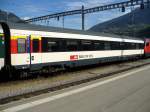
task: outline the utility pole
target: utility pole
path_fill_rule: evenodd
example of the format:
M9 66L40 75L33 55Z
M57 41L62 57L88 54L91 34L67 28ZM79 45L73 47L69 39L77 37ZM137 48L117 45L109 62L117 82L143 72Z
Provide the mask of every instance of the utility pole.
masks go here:
M8 19L9 12L6 12L6 21L8 24L8 21L9 17Z
M148 0L147 1L147 8L149 8L150 6L150 1Z
M135 26L134 21L134 9L133 0L131 0L131 5L132 3L131 8L131 26L133 29L133 31L132 36L135 37L135 30L134 26L135 28L134 24Z
M83 16L85 16L84 11L84 7L83 5L81 10L82 22L82 30L86 29L84 28L85 22L84 24L85 20L84 22L85 17Z
M65 19L63 15L62 20L63 30L64 28L64 19Z

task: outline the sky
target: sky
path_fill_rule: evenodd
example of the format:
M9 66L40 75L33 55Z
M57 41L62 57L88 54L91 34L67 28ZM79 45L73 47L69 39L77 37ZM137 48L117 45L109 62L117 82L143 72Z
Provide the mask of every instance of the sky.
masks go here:
M8 11L13 13L23 19L28 19L34 17L42 16L44 15L51 14L59 12L72 10L77 9L81 9L81 6L84 5L86 9L87 8L91 8L97 6L105 5L107 4L116 3L124 1L128 1L126 0L0 0L0 10ZM85 28L88 29L93 26L99 23L118 17L127 13L130 12L130 8L126 9L126 12L123 12L122 13L120 9L117 9L106 11L90 14L86 14L85 17ZM74 16L69 16L65 17L65 26L66 28L81 29L81 15L72 15ZM49 25L52 26L58 27L62 27L62 19L61 17L59 21L56 19L52 19L49 21ZM45 25L44 21L43 23L39 22L35 24L41 24Z

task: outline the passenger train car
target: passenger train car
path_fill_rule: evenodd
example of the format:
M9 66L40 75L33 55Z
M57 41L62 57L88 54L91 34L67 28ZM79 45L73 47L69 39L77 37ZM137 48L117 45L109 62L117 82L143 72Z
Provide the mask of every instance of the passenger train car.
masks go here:
M51 27L46 27L38 25L22 24L0 23L0 70L6 72L12 76L14 71L26 71L47 70L51 70L51 68L68 68L81 66L102 63L112 61L126 60L131 58L140 57L146 54L150 54L150 44L148 39L145 41L141 39L136 38L132 38L121 36L99 33L83 31L74 30L57 28Z
M144 52L145 57L149 57L150 55L150 39L145 39L145 43Z

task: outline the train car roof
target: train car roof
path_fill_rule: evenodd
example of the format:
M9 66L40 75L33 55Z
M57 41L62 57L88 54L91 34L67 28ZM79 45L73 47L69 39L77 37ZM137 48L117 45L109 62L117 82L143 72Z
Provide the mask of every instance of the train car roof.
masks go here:
M77 30L73 29L61 28L55 27L45 26L32 24L22 23L7 23L10 29L16 29L25 30L40 31L55 32L65 33L76 34L88 35L99 36L104 36L118 38L132 39L139 40L144 40L140 38L131 37L127 36L122 36L108 33L104 33L96 32L89 31Z

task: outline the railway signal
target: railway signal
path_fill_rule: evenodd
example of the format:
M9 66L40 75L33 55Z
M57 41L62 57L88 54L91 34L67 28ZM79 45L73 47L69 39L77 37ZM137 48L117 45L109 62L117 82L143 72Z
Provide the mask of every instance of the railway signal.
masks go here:
M122 6L122 12L125 12L125 8L126 7Z
M143 9L144 9L144 3L141 3L140 8Z

